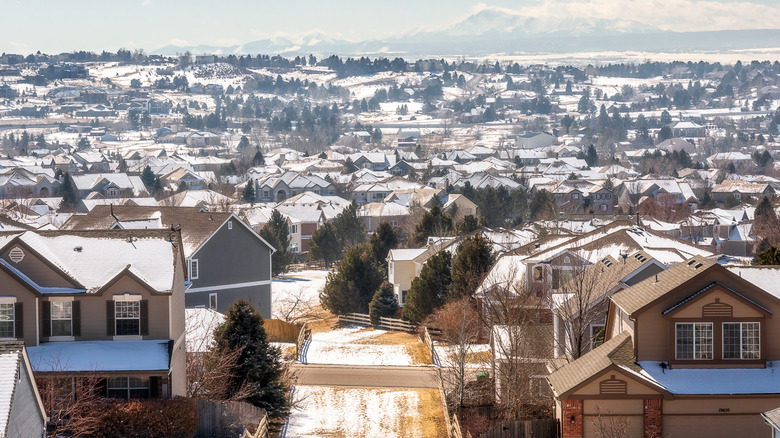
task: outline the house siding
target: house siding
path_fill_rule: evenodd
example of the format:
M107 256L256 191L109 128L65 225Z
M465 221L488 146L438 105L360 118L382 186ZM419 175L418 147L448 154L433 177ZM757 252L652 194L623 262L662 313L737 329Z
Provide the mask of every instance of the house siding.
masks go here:
M33 387L32 378L28 373L23 361L21 359L18 370L20 377L17 381L16 387L14 391L9 420L7 427L7 437L41 437L45 436L45 420L42 413L39 408Z
M216 310L222 313L226 312L233 302L240 299L246 300L260 312L261 316L265 319L271 318L271 284L265 284L258 286L202 292L188 292L186 295L186 303L187 307L209 307L209 294L214 293L218 293L217 306Z

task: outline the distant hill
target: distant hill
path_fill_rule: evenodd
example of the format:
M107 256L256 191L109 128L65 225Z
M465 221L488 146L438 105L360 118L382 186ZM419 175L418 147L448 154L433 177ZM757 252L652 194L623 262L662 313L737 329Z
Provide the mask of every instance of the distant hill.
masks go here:
M587 18L574 18L562 19L529 17L497 8L485 8L462 20L440 29L413 30L397 37L356 42L332 38L322 33L309 34L295 40L284 38L269 38L232 46L166 46L156 50L152 54L172 55L189 51L193 54L209 53L220 54L316 54L410 56L484 55L497 53L599 51L611 50L660 51L725 50L765 48L780 40L780 29L755 29L696 32L669 32L637 21Z

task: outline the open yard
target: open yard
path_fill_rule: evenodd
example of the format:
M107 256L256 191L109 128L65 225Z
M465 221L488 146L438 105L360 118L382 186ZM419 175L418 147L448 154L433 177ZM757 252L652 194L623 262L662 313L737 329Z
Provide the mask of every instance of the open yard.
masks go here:
M294 393L299 406L290 417L284 437L370 438L377 437L388 438L401 437L437 438L446 436L443 414L438 389L398 389L310 386L297 386Z
M378 330L368 327L352 326L313 333L312 341L308 342L300 359L303 363L320 364L365 365L412 366L431 365L431 359L425 345L418 340L417 336L407 333Z

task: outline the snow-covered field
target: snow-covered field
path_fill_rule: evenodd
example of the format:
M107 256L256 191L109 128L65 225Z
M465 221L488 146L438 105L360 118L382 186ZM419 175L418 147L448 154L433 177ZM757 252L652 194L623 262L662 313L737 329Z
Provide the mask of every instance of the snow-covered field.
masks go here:
M284 319L289 312L291 316L296 317L319 305L319 293L324 287L327 276L330 271L322 270L310 270L290 273L279 279L272 279L272 317Z
M416 341L413 336L399 333L357 326L352 326L313 334L312 341L307 343L301 355L301 362L313 364L370 365L403 366L428 365L422 359L422 344ZM399 337L403 339L398 342Z
M405 437L435 438L444 436L443 418L437 389L390 389L329 387L319 386L297 386L293 395L299 402L299 409L294 410L290 417L283 437L349 437L353 438L394 437Z
M491 349L489 344L472 344L466 356L466 367L476 369L489 368L491 361ZM438 361L437 365L446 366L450 366L459 363L459 359L456 356L457 352L457 347L443 344L436 343L434 346Z

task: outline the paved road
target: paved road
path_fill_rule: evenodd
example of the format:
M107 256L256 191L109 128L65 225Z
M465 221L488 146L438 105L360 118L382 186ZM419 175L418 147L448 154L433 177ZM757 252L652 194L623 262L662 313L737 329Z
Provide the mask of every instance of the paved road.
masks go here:
M292 366L297 375L297 384L304 385L351 386L376 387L421 388L437 388L436 367L384 366L323 365L319 364L296 364Z

